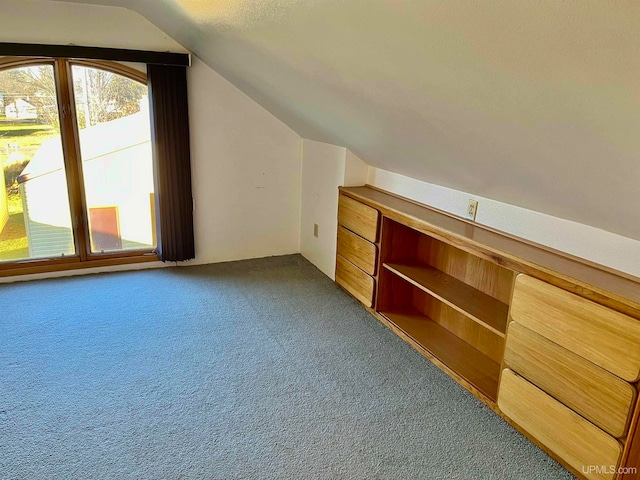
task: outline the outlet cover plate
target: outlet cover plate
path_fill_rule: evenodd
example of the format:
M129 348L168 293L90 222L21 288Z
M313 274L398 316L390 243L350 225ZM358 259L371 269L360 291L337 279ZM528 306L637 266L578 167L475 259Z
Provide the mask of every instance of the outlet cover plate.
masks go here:
M478 201L470 199L468 203L468 205L466 213L466 218L475 221L478 207Z

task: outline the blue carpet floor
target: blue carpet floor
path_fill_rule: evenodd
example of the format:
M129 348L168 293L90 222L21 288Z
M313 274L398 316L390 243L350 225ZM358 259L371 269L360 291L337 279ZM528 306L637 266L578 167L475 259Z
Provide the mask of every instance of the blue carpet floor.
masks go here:
M536 479L545 480L573 478L566 471L366 312L302 257L297 255L223 264L95 275L0 286L0 479Z

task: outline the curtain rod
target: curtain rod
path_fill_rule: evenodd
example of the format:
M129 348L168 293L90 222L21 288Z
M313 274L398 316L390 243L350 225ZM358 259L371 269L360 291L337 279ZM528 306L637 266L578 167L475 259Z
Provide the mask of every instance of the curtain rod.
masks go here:
M0 56L29 56L61 58L93 59L102 60L122 61L171 66L181 66L186 67L191 66L191 54L135 50L67 45L4 43L0 42Z

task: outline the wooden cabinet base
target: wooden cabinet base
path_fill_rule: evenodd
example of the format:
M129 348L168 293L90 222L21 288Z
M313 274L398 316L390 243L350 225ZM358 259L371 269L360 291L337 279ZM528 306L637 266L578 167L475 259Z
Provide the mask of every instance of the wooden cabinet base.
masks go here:
M340 188L338 249L336 267L336 283L361 302L374 316L578 477L590 480L636 480L640 461L640 404L638 398L640 358L640 279L629 277L495 231L399 197L368 187Z

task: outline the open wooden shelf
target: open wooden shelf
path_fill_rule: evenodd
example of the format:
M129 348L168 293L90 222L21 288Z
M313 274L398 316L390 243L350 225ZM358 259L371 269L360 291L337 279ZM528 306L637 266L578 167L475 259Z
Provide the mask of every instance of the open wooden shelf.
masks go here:
M378 312L423 348L495 402L497 397L498 381L500 370L500 365L412 307L404 307L402 308Z
M487 294L439 270L415 261L405 261L401 263L384 263L383 267L392 272L461 313L504 338L507 324L509 306Z
M362 247L354 249L344 241L338 242L336 270L344 257L370 286L365 304L378 320L580 478L604 478L577 469L589 464L617 464L626 469L624 473L606 476L611 480L638 480L636 472L640 467L640 403L637 399L637 368L625 381L615 373L619 363L611 360L616 354L608 347L627 341L640 318L640 279L606 269L451 216L403 198L368 187L342 187L340 191L338 225L354 233L349 238ZM575 401L560 401L556 390L579 381L581 364L591 373L584 378L603 375L625 390L625 401L617 402L613 389L605 388L596 403L582 391L574 393ZM509 320L535 323L537 337L519 335L512 325L506 333ZM571 358L571 365L563 369L555 368L551 357L536 347L543 339L549 350L556 349L561 361ZM609 342L596 336L586 343L583 337L593 331L594 316L611 319L603 322L601 335L617 338ZM566 413L566 436L549 436L559 411ZM504 396L506 368L524 380ZM613 414L618 417L617 429L604 430L595 421ZM534 416L529 408L518 408L525 404L539 406L540 402L530 400L534 391L547 401ZM605 460L593 462L593 444L598 443L609 451ZM595 366L590 359L594 351L610 367ZM631 322L617 328L612 318L624 318ZM336 282L348 291L349 285L336 272ZM365 250L370 253L364 270L359 267ZM368 237L357 232L368 224ZM500 378L500 403L497 397ZM599 373L589 370L591 364Z

